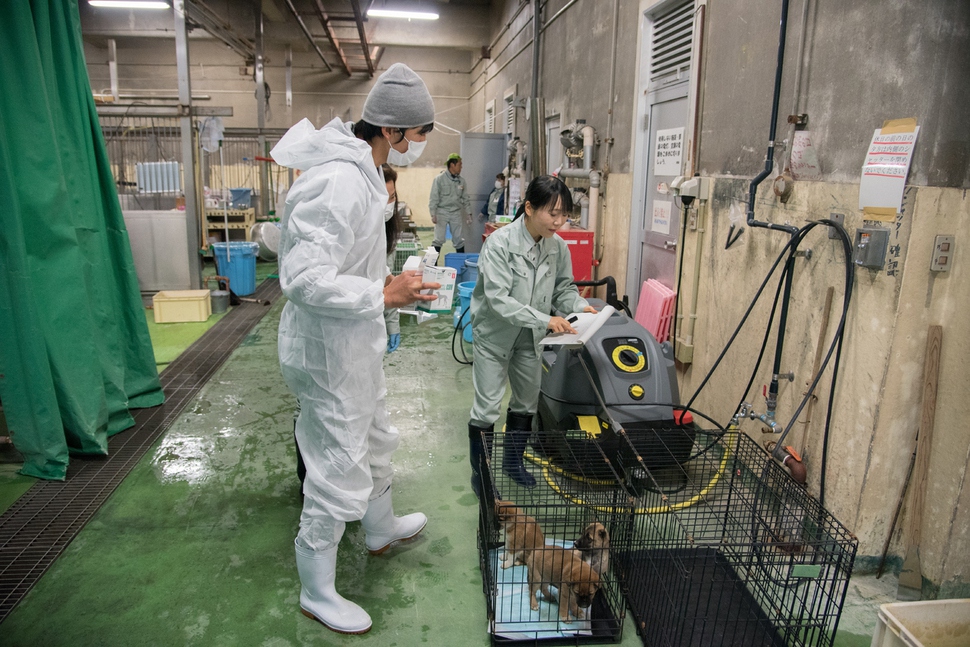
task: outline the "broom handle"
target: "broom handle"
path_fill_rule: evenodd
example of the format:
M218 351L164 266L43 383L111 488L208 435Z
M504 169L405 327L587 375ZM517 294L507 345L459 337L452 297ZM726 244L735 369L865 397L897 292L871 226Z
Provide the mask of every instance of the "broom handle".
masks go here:
M910 530L909 545L918 547L921 537L922 518L925 499L926 483L930 458L937 394L942 337L942 326L934 325L928 329L923 381L921 416L917 441L912 501L912 513L909 526Z

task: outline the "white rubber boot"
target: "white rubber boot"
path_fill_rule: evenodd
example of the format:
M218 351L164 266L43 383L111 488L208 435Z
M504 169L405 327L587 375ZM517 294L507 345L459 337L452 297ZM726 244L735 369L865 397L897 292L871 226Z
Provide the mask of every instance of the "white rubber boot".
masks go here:
M413 539L422 531L427 522L427 518L422 512L414 513L401 517L395 517L393 511L391 489L389 488L377 498L369 501L367 510L361 522L365 530L365 544L371 555L379 555L386 551L393 543Z
M334 588L337 546L324 551L312 551L295 543L297 565L301 584L300 604L303 615L318 621L333 631L344 634L362 634L371 630L372 622L370 616L358 605L342 597Z

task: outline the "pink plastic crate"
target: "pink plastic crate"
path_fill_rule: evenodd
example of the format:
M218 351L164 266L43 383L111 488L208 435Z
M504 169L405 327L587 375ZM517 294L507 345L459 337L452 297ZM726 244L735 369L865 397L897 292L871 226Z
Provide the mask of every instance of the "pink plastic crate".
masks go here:
M654 279L649 279L642 284L635 320L652 334L661 343L668 339L675 301L676 292L665 286Z

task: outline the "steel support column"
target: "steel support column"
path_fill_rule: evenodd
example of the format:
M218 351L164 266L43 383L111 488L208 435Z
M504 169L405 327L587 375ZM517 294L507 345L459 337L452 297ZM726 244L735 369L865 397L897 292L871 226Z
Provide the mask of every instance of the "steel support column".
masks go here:
M253 0L253 5L255 16L255 74L257 111L258 147L260 156L267 156L265 130L266 88L264 81L263 18L261 7L261 0ZM269 188L268 169L265 162L259 162L259 177L260 215L265 218L269 215Z
M195 169L196 149L193 126L189 52L184 0L175 0L173 3L178 82L182 161L188 247L186 251L191 283L194 290L202 287L200 253L200 216Z

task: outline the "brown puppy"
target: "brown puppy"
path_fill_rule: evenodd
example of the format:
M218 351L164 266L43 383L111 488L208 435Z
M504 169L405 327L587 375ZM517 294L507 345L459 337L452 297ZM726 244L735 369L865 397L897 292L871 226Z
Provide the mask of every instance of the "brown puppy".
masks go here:
M502 563L502 568L507 569L515 563L525 564L528 553L537 548L541 548L545 543L544 535L537 521L509 501L497 500L495 504L495 512L505 531L505 553Z
M581 559L576 551L555 546L545 546L541 549L532 551L527 558L530 593L530 607L535 612L539 609L536 593L539 588L547 599L554 599L548 587L552 584L558 588L559 616L560 620L566 623L570 623L569 613L578 619L580 615L580 608L588 608L600 586L599 574L588 564Z
M593 522L586 527L581 535L574 543L574 549L580 553L582 559L601 575L607 572L609 567L610 535L604 524Z

